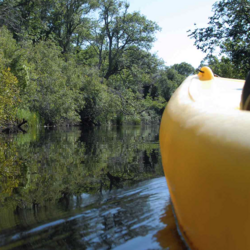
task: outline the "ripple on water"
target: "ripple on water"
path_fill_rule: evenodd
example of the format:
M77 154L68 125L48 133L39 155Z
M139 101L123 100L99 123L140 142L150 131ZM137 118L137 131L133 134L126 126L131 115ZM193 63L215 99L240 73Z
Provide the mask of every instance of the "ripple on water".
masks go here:
M91 197L92 203L87 202L81 206L82 212L72 215L75 211L69 211L66 217L51 221L32 228L28 230L15 233L11 232L5 236L5 242L1 241L0 245L5 249L48 249L57 248L63 243L62 249L155 249L167 248L175 250L185 249L177 233L172 212L170 206L170 202L169 193L167 189L165 178L162 177L145 181L131 187L108 194L101 201Z

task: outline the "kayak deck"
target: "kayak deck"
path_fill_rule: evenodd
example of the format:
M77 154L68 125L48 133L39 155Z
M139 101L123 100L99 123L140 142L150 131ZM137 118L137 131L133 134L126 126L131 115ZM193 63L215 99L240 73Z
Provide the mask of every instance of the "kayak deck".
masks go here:
M241 95L244 83L244 80L238 80L223 78L217 78L217 77L212 80L208 81L200 81L198 76L194 76L190 81L189 91L190 97L193 101L198 102L205 102L208 106L225 108L226 109L239 109L240 107Z

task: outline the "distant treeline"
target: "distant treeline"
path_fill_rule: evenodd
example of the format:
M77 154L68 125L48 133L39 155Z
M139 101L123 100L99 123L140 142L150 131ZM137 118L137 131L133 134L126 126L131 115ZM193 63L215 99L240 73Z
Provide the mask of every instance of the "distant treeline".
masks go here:
M177 64L170 67L165 66L163 61L149 51L155 40L155 34L160 30L159 26L138 12L129 13L129 4L124 1L110 0L1 0L0 5L0 129L18 124L24 119L30 124L56 125L65 124L81 124L87 126L95 126L108 123L121 124L125 122L137 123L155 121L159 120L165 106L173 92L187 76L194 73L194 69L190 64L184 63Z

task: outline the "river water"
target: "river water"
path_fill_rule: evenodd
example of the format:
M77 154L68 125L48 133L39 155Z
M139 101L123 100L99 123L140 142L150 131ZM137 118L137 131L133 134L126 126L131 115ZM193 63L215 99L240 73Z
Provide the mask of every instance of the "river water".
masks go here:
M162 168L158 138L158 128L152 127L136 127L129 126L121 128L102 128L85 131L75 128L32 130L27 133L0 137L0 250L15 249L120 249L165 249L174 250L185 249L176 229L175 222L171 207L169 194Z

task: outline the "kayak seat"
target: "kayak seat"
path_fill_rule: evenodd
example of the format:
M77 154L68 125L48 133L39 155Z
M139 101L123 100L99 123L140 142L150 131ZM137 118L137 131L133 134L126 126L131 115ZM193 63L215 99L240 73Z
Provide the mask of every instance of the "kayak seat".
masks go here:
M241 108L242 110L246 110L250 111L250 70L249 72L246 79L243 89L241 99Z

